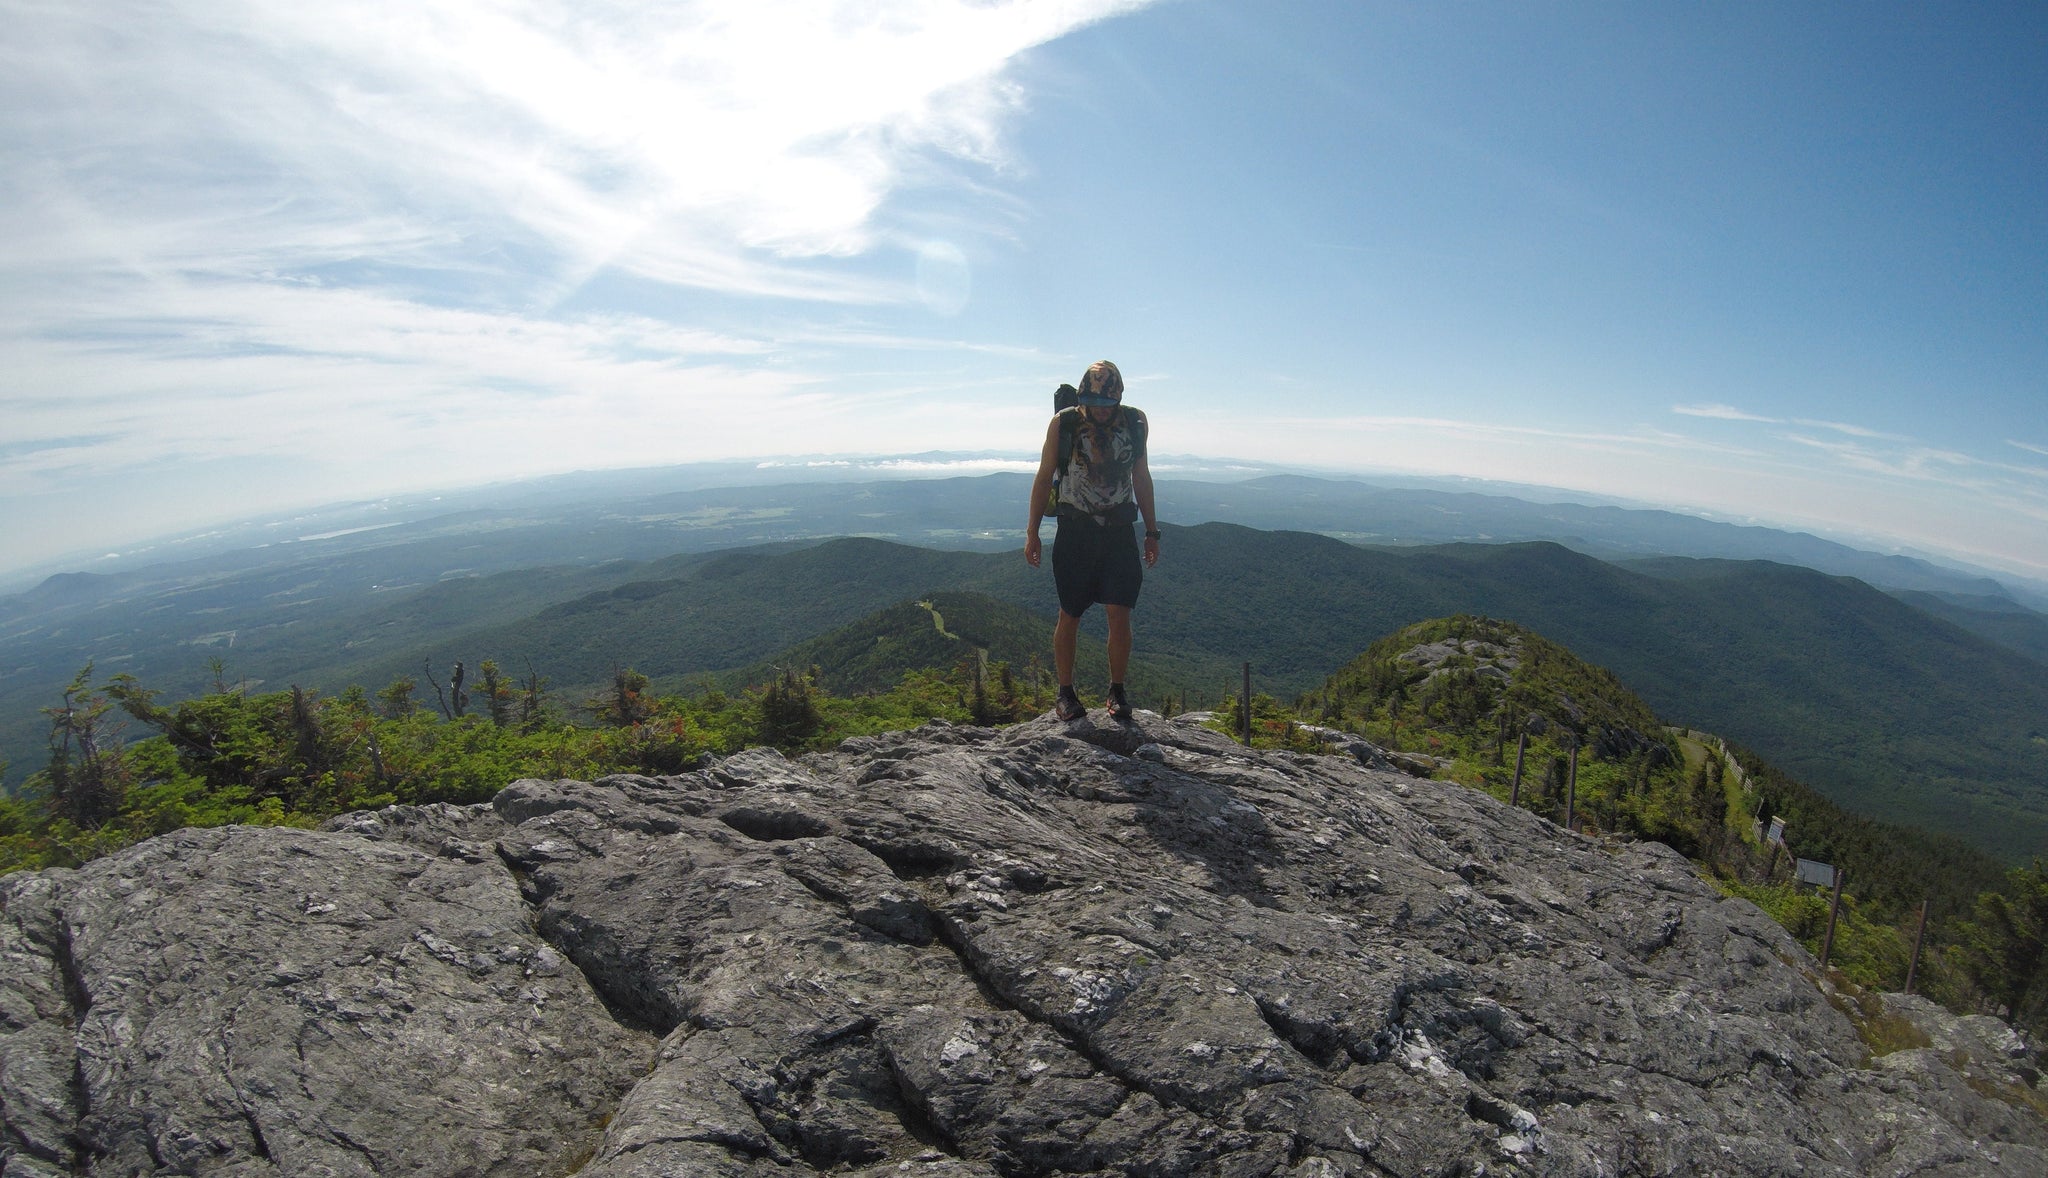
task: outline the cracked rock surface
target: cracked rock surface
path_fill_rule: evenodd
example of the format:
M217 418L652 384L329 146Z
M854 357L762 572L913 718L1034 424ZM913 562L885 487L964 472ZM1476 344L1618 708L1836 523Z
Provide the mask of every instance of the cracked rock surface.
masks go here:
M571 1174L626 1178L678 1175L1196 1175L1235 1178L1465 1174L2048 1174L2048 1123L1950 1067L1961 1048L1872 1063L1850 1023L1815 989L1807 954L1752 905L1723 898L1660 845L1604 846L1460 787L1379 772L1348 758L1245 752L1214 733L1140 713L1135 724L1035 722L1000 731L942 726L856 741L798 762L752 750L683 777L514 782L488 806L396 808L339 818L322 832L243 828L175 833L85 867L0 879L0 1174ZM2004 1090L2039 1078L2002 1039Z
M178 831L85 866L0 879L0 1050L1 1174L529 1174L566 1172L595 1147L601 1122L654 1054L653 1039L612 1019L575 966L539 936L511 873L492 855L288 829L228 828Z

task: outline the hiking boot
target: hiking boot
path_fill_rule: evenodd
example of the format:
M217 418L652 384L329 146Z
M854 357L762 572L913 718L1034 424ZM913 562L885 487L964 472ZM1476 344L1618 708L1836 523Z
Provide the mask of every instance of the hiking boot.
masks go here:
M1123 684L1112 684L1109 689L1107 704L1108 712L1112 718L1120 721L1129 720L1132 714L1132 708L1126 697Z
M1080 719L1086 714L1085 706L1071 687L1064 687L1060 690L1055 709L1055 714L1060 720L1069 722Z

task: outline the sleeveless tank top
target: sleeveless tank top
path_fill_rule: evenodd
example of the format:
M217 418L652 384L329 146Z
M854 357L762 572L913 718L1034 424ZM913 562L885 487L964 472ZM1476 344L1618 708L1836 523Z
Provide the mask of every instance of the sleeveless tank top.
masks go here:
M1097 427L1083 414L1078 424L1072 454L1061 474L1058 490L1062 509L1098 516L1135 501L1132 474L1143 448L1130 424L1133 411L1121 407L1107 426Z

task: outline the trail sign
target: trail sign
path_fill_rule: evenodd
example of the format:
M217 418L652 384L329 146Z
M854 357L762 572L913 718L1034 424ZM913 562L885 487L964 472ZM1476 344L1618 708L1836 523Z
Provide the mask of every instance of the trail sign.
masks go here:
M1808 884L1822 888L1833 888L1836 878L1836 869L1833 865L1801 858L1796 861L1796 881L1802 884Z

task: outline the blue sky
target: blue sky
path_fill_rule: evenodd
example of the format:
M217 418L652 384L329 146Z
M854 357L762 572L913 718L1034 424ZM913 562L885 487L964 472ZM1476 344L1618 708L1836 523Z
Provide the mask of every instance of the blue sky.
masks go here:
M567 470L780 455L1033 450L1054 384L1109 356L1152 418L1156 454L1256 459L1328 469L1503 479L1899 544L2048 580L2048 5L1460 4L935 0L853 3L406 0L295 5L230 0L0 2L0 567L269 510Z

